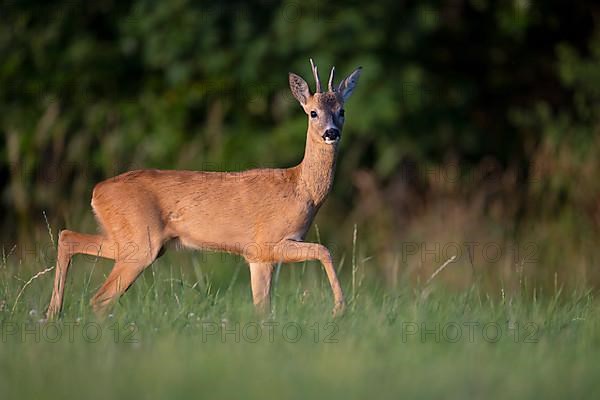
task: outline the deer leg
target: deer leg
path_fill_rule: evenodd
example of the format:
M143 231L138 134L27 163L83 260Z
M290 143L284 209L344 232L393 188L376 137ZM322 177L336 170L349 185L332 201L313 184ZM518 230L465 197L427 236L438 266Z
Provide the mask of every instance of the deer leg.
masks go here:
M101 235L96 235L84 234L68 230L63 230L59 235L54 285L50 303L46 314L49 319L55 318L61 310L62 306L66 279L72 256L75 254L86 254L106 258L114 258L110 251L110 241L105 237Z
M126 242L120 242L123 246L123 252L116 260L113 269L103 284L91 300L91 304L95 312L98 316L102 317L113 301L115 300L127 290L144 269L150 265L157 257L161 249L164 242L163 238L156 232L149 228L146 230L147 236L142 234L137 240L133 240Z
M111 304L126 291L146 267L150 265L154 259L150 261L146 260L135 263L127 261L116 261L114 267L104 283L92 298L91 303L95 314L102 318Z
M344 313L345 307L345 302L343 292L335 271L330 252L326 247L320 244L314 243L301 242L292 240L286 240L274 246L274 256L276 261L287 262L300 262L310 260L319 260L325 269L333 293L334 301L334 306L333 313L336 317Z
M270 296L271 278L273 270L273 265L270 263L249 262L250 270L253 302L259 312L266 315L270 310Z
M141 234L136 238L132 235L126 236L133 239L119 241L115 242L121 247L121 253L115 259L114 267L104 283L90 301L96 315L102 317L113 301L115 300L127 290L144 269L150 265L157 257L164 243L164 239L157 230L147 227L146 231L140 230Z

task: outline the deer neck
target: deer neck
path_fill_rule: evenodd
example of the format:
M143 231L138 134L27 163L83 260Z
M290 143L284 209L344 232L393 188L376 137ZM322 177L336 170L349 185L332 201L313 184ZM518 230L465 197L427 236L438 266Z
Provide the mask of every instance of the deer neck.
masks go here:
M313 137L309 131L307 138L304 157L299 167L300 186L307 191L313 202L317 207L321 205L330 191L333 183L337 152L337 146L318 142Z

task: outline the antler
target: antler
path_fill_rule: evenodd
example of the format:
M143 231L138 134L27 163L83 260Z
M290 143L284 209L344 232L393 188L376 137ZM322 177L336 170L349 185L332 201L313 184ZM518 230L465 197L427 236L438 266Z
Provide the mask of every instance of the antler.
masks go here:
M328 89L330 92L334 92L335 90L334 86L333 85L334 74L335 70L335 66L333 66L330 73L328 84Z
M315 93L319 93L322 92L321 87L321 86L317 70L317 68L314 64L312 58L310 58L310 62L312 70L316 83L316 89Z

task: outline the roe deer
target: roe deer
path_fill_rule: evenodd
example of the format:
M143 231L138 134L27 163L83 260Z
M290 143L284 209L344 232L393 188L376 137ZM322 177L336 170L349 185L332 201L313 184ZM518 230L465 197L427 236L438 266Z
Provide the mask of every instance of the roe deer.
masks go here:
M330 74L327 92L322 92L317 69L310 59L317 90L311 95L307 82L295 73L289 73L289 83L292 94L298 100L309 119L304 157L299 165L285 169L256 169L234 173L166 170L138 170L125 173L99 183L93 189L91 204L102 231L96 235L64 230L60 233L53 291L47 314L51 319L61 311L67 273L73 254L87 254L116 260L114 266L107 279L91 300L94 311L99 315L131 285L144 269L156 259L167 242L175 240L185 247L231 252L244 256L250 267L253 301L257 308L266 311L270 310L270 287L273 263L319 260L325 269L334 297L334 315L344 311L345 301L328 249L321 244L304 242L303 239L332 186L337 152L344 120L344 105L358 82L361 71L360 66L334 89L334 67Z

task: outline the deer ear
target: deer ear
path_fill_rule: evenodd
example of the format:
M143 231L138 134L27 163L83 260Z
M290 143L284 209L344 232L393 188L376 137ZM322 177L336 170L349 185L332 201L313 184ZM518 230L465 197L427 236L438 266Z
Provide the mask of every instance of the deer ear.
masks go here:
M344 102L348 100L357 84L359 78L362 71L362 67L359 67L353 71L349 76L340 83L338 87L338 91L341 95L344 101Z
M295 74L290 72L289 75L289 83L291 91L294 97L299 101L302 106L306 105L310 97L310 93L308 85L306 81L301 77Z

